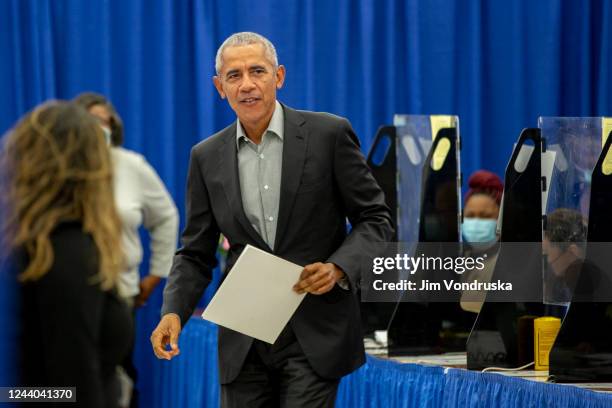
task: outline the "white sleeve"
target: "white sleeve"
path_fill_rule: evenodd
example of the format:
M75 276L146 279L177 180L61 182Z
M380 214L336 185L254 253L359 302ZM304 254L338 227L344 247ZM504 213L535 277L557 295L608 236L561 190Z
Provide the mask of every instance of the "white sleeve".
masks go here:
M141 190L142 194L143 224L150 236L150 255L149 274L160 277L167 277L170 271L174 254L177 247L179 219L177 210L172 198L157 174L147 161L143 158L138 171Z

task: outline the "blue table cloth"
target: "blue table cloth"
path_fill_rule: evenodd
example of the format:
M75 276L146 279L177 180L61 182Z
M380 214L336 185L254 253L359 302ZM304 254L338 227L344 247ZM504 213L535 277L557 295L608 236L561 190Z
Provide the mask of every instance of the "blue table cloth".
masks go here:
M507 407L592 408L612 407L612 395L595 392L572 386L542 383L490 373L471 372L465 370L397 363L368 356L366 365L342 380L338 392L337 407L363 408L386 407L488 407L503 408ZM219 392L217 368L216 326L199 318L192 318L184 330L179 343L181 355L169 362L160 360L153 368L155 378L152 399L154 407L219 407Z

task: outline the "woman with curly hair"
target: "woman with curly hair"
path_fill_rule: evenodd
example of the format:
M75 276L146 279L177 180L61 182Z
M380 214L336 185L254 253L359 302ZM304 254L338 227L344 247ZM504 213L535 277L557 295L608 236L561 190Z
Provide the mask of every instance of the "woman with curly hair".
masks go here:
M3 215L0 227L2 250L10 255L15 274L21 285L20 377L22 386L37 386L76 387L77 405L87 407L117 407L119 392L115 369L126 353L131 337L131 316L124 302L117 296L116 283L124 262L121 246L121 224L114 203L110 159L103 132L97 122L83 108L67 102L50 102L36 108L22 119L5 137L0 155L0 182L3 193L1 198Z

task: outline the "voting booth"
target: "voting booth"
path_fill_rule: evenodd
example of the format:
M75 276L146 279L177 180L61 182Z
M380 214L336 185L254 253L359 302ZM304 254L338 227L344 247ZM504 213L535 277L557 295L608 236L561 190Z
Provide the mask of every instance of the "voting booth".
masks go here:
M612 160L610 130L610 120L603 118L540 118L541 125L560 146L564 156L570 156L569 160L561 161L555 170L560 173L561 185L570 192L563 195L570 200L559 202L557 208L549 214L548 230L552 247L556 244L560 247L557 251L560 260L565 261L561 266L550 262L552 273L557 277L551 299L567 306L567 311L551 351L549 361L549 372L552 382L612 382L612 215L610 211L612 200ZM558 217L557 225L551 222L554 212L575 216ZM579 215L583 228L571 223Z
M383 189L394 218L397 241L401 243L397 248L398 252L422 255L443 251L442 243L460 243L461 207L460 150L459 122L457 116L433 115L395 115L394 126L380 127L367 161L375 177ZM421 354L464 349L467 336L474 317L460 309L458 299L454 302L434 302L407 291L399 294L392 302L381 303L367 302L362 303L366 331L387 330L388 355ZM437 248L433 243L441 243Z
M506 170L504 181L504 191L499 220L501 227L499 256L491 280L512 280L521 286L514 288L513 295L522 294L523 299L500 298L498 293L489 292L477 318L467 343L467 368L472 369L482 369L488 367L518 367L533 360L533 348L531 343L520 341L528 336L518 336L523 321L529 322L529 316L542 316L544 312L542 303L541 254L542 216L542 189L541 166L542 142L540 129L535 128L523 130L516 144ZM513 243L527 243L522 245Z
M525 129L518 141L506 171L503 207L500 217L501 230L499 259L493 277L507 278L511 274L519 275L526 284L510 302L498 298L496 293L489 292L468 341L467 365L471 370L492 367L517 368L534 364L536 369L549 369L549 380L560 382L594 382L612 380L609 353L612 342L611 307L612 293L610 233L611 218L607 209L612 201L609 175L612 171L606 163L609 159L606 120L601 118L564 118L540 117L537 129ZM558 336L555 331L546 347L538 343L537 319L544 316L561 327ZM525 250L514 254L511 242L523 242ZM526 167L518 163L527 151L529 157ZM546 366L538 366L538 357L546 356ZM533 141L526 151L524 142L529 139Z

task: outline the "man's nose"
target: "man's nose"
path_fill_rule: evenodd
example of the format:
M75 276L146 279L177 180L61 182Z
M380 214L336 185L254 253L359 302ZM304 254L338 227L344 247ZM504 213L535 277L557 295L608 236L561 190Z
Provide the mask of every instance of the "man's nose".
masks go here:
M243 79L240 86L240 91L247 92L248 92L254 88L256 87L254 83L248 74L243 76Z

